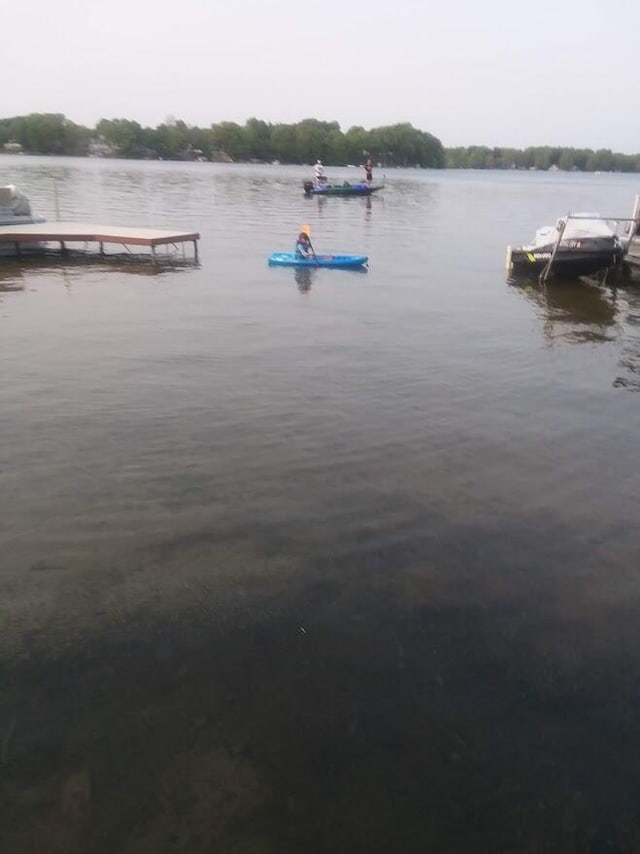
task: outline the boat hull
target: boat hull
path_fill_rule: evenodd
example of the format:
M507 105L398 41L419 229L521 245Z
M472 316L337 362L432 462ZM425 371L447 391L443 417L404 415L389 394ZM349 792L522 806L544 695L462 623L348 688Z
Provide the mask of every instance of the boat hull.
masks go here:
M623 258L623 249L617 242L603 239L595 241L590 245L584 245L588 241L583 241L581 246L560 246L557 251L553 260L552 271L554 275L570 278L593 275L616 265ZM540 273L545 269L551 260L554 249L553 245L537 247L517 247L510 251L509 269L515 274Z
M301 258L296 256L295 253L281 252L275 252L270 255L268 259L269 266L316 268L359 269L365 267L368 262L368 256L358 255L318 255L314 258Z
M341 197L364 196L369 196L381 189L382 185L359 184L347 185L334 185L328 184L321 187L315 186L310 182L305 182L304 187L304 192L307 197L316 196L337 196Z

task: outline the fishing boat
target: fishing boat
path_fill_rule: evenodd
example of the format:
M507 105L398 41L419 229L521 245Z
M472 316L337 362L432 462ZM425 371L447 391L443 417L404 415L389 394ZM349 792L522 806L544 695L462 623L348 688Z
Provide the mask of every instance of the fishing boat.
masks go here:
M269 266L295 267L316 268L320 267L327 268L350 269L358 269L366 267L368 263L368 256L360 255L331 255L323 254L305 258L297 255L293 252L274 252L269 256L268 261Z
M616 232L614 222L603 218L596 213L575 213L560 218L554 226L546 226L537 230L534 241L530 244L507 248L506 268L514 274L545 274L551 271L559 276L570 278L590 275L606 270L615 265L624 258L625 248Z
M309 197L316 196L339 196L343 197L352 196L369 196L381 189L384 185L376 185L365 182L360 182L353 184L345 181L343 184L333 184L327 183L315 184L311 181L305 181L303 185L305 196Z

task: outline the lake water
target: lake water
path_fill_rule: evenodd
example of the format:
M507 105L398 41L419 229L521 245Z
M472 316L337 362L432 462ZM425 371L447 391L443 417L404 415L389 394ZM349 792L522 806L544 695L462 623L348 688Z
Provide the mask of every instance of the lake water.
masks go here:
M640 571L638 525L640 414L640 287L624 283L518 285L505 281L504 251L571 209L630 216L638 176L390 170L384 191L370 199L304 199L304 168L32 158L0 156L0 184L15 182L42 216L200 231L200 266L156 270L148 263L0 262L0 850L12 854L136 854L142 852L277 854L364 852L639 852ZM318 270L307 276L266 266L270 251L291 249L301 224L310 224L315 251L368 253L369 272ZM331 170L329 177L356 179L357 170Z

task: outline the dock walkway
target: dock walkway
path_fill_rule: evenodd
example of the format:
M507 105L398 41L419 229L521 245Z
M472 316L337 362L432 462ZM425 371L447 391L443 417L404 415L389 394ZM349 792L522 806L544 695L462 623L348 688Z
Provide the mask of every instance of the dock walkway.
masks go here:
M198 262L198 247L199 233L179 232L158 229L125 227L69 222L45 222L11 226L0 226L0 244L13 244L17 255L20 255L22 244L44 243L53 242L58 243L63 253L68 243L98 243L100 253L104 254L104 244L117 244L127 246L142 246L149 247L154 260L156 247L189 242L193 243L195 261Z

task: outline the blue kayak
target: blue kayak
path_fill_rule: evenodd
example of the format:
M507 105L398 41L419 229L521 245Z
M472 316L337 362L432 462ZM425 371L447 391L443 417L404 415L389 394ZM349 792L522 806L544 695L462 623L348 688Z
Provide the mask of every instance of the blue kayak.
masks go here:
M348 269L351 268L360 268L366 266L368 262L368 256L358 255L318 255L312 258L302 258L291 252L274 252L269 256L268 261L269 266L302 267L311 268L318 267Z

